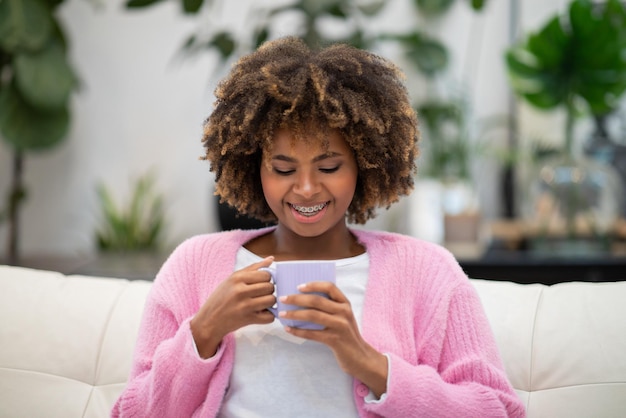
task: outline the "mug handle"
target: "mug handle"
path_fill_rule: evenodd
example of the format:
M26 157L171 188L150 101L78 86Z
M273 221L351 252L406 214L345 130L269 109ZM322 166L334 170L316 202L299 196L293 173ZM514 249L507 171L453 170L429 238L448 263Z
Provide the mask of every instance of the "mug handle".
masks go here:
M275 275L276 271L274 268L266 267L262 267L258 269L260 270L258 271L265 271L269 273L271 277L271 282L274 286L275 291L276 293L276 288ZM278 318L278 310L277 303L272 306L266 309L269 311L277 318Z

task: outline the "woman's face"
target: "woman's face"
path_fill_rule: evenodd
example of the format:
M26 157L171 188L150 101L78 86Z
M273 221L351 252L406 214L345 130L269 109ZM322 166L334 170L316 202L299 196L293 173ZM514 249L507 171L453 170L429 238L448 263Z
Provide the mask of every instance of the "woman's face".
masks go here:
M274 136L273 148L268 155L264 153L264 162L261 166L261 179L264 195L269 206L281 224L300 236L312 237L321 235L339 225L345 226L345 215L354 195L357 181L358 169L352 150L337 130L331 130L328 135L328 149L320 140L300 141L294 140L293 134L288 129L279 129Z

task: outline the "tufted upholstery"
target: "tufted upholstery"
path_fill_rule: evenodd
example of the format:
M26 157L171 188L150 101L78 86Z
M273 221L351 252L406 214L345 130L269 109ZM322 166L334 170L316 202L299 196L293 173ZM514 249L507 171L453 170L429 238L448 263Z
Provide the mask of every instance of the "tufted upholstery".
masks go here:
M537 284L525 285L503 282L473 280L483 303L496 337L509 378L520 396L526 403L529 417L539 417L626 418L626 282L604 283L587 283L573 282L547 286Z
M107 417L113 403L121 391L129 371L133 348L144 302L150 287L150 282L63 275L52 272L0 266L0 417L17 418L21 417L38 418ZM609 418L626 417L626 282L610 283L566 283L552 286L522 285L506 282L472 280L479 293L499 344L509 378L528 407L528 417Z
M131 365L132 351L145 299L150 288L150 282L75 276L67 277L59 273L0 266L0 417L14 418L57 417L107 417L114 401L123 389Z

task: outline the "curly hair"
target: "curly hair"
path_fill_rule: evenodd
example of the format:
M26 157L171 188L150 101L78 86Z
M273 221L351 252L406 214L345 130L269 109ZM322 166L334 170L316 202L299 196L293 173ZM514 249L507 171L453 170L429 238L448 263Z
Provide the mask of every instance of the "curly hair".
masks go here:
M376 208L387 207L412 191L418 151L419 131L415 112L411 106L401 70L391 62L370 52L342 44L335 44L323 49L312 50L299 38L287 37L264 43L255 51L239 59L227 77L217 85L215 108L204 124L203 144L207 154L201 158L210 162L210 170L215 172L216 194L240 212L266 222L276 221L263 195L260 177L263 150L271 150L274 132L283 126L289 128L299 141L312 134L305 129L314 125L318 134L329 129L338 130L354 152L358 167L356 192L346 214L350 222L361 224L376 216Z

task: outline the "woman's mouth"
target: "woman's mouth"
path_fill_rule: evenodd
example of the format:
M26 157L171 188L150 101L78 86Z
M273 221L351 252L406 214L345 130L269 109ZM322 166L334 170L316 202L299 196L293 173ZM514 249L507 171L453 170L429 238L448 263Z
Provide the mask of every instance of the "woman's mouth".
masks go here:
M289 204L293 209L303 216L310 217L314 216L321 211L327 206L329 202L325 202L323 203L310 206L304 206L293 204Z

